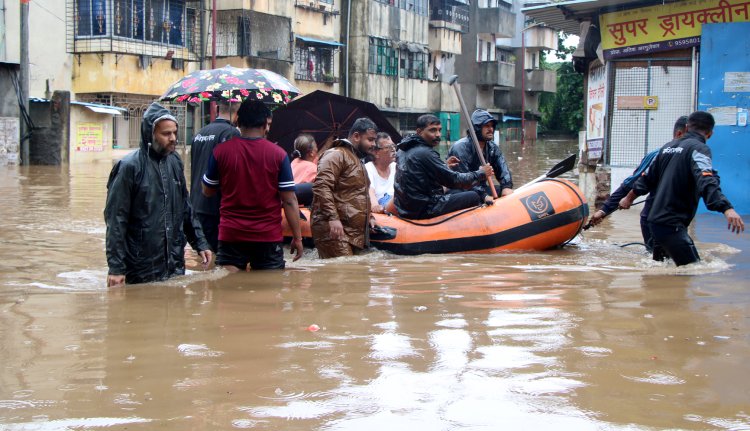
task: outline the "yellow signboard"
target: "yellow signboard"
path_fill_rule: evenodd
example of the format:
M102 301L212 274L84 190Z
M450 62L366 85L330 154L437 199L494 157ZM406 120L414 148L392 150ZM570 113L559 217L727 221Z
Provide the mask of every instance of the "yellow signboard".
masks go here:
M601 15L600 20L602 43L605 58L613 58L633 55L648 52L695 46L700 45L700 35L703 24L717 23L750 22L750 0L691 0L611 13Z
M76 152L100 152L104 150L103 137L103 125L99 123L79 123L77 127L77 132L76 136L75 149Z
M658 108L658 96L644 96L643 99L643 105L644 109L653 110Z

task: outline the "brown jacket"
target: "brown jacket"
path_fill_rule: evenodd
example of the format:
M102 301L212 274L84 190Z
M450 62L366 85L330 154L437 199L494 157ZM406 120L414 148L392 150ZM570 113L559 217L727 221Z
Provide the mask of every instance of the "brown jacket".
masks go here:
M330 240L329 221L339 219L344 227L345 241L359 248L366 248L369 244L369 222L371 207L369 196L369 180L363 165L360 160L354 147L348 140L341 139L334 141L331 148L323 153L318 162L318 172L313 185L312 233L314 240Z

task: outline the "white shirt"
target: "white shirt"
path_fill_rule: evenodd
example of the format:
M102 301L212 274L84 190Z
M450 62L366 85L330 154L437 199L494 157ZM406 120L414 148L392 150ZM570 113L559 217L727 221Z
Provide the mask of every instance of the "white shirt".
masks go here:
M395 179L396 163L392 162L389 166L390 171L388 177L384 178L380 176L373 162L369 162L365 164L365 168L369 177L370 185L374 190L379 205L383 206L394 196L394 185Z

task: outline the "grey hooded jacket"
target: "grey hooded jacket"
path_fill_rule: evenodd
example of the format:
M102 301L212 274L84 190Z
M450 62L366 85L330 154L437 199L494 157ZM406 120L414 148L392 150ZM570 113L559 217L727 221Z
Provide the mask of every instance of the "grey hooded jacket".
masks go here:
M169 111L155 102L145 112L141 127L141 143L139 149L129 154L113 166L107 185L108 190L104 215L106 226L106 254L110 275L126 275L126 283L140 283L161 280L185 273L184 249L187 240L196 251L209 250L199 223L193 221L182 161L174 152L163 157L150 148L155 122L165 119L174 120Z
M459 172L474 172L480 168L481 163L474 145L469 135L455 142L449 150L448 156L457 156L461 161L456 169ZM495 173L495 175L500 181L500 187L498 193L503 189L508 188L513 188L512 176L501 150L492 140L486 142L484 152L485 161L491 165ZM485 110L478 109L474 111L471 117L472 124L478 137L480 137L481 129L483 125L491 121L497 122L495 118ZM486 184L479 184L472 189L476 191L483 197L487 195Z

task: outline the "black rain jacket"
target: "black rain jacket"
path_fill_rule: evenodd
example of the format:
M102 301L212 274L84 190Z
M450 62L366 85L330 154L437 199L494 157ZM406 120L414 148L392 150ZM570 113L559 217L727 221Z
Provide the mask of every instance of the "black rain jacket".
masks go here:
M406 137L398 144L397 163L394 186L394 203L398 211L398 215L403 218L420 219L425 218L438 203L448 198L442 187L467 189L486 178L482 169L475 172L461 173L450 170L437 152L418 135L414 134Z
M704 199L707 208L712 211L723 212L733 207L721 191L719 177L712 167L711 152L703 136L693 132L688 132L683 136L664 145L648 169L633 185L633 191L639 196L650 192L653 196L653 201L648 218L649 223L674 226L689 226L696 213L700 196Z
M209 246L205 239L199 223L193 221L182 161L175 152L163 157L150 148L155 121L169 115L169 111L154 102L145 113L141 128L142 139L139 149L129 154L113 166L107 185L108 190L104 215L106 226L106 254L110 275L125 275L128 284L163 280L175 275L185 274L184 249L187 241L198 251L208 250Z
M508 188L512 189L513 185L512 176L501 149L491 139L485 143L483 154L485 161L491 165L500 183L498 193L503 189ZM481 163L477 153L476 147L470 136L466 136L453 144L449 150L448 156L455 156L459 158L460 162L456 169L459 172L470 172L475 171L480 168ZM481 127L488 122L497 120L484 110L477 110L472 114L471 118L473 126L478 138L481 133ZM483 198L487 195L487 191L486 183L480 183L472 188Z

